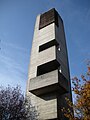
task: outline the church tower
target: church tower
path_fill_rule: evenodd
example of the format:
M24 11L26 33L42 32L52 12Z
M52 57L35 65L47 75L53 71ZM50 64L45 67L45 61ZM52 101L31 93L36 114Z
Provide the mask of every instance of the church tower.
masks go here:
M68 59L66 43L64 30L63 21L62 19L56 10L54 8L42 14L37 16L34 32L33 40L32 45L30 60L29 70L28 74L27 91L27 95L30 96L31 100L31 102L36 108L39 114L39 120L65 120L65 119L61 110L62 107L66 107L65 96L66 96L71 99L71 92L70 77L69 70Z

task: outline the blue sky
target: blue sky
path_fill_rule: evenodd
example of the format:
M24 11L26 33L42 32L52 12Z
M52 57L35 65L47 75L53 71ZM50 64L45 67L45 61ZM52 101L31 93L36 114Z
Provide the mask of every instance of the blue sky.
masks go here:
M69 61L71 77L75 76L79 76L82 72L83 74L85 70L86 59L90 59L90 0L0 0L0 41L1 39L0 46L1 47L0 54L0 85L6 86L9 84L13 86L16 86L17 84L21 85L23 91L25 91L26 87L26 83L28 75L28 67L29 63L31 46L32 42L34 27L36 16L40 13L42 13L54 7L55 7L61 16L64 22L65 31L67 44Z

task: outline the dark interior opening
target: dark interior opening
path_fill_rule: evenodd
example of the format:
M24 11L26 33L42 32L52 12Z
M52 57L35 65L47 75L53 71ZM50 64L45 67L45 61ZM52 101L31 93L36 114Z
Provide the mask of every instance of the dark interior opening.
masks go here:
M60 65L58 61L56 60L52 60L54 61L51 61L47 63L41 65L37 67L37 76L50 72L54 70L58 69L58 68Z
M51 40L51 41L44 44L40 46L39 47L39 52L40 52L46 49L55 45L58 46L59 45L57 41L54 39L55 40Z
M39 29L41 29L50 24L55 23L58 27L58 13L57 12L54 8L48 11L43 14L41 14L40 19Z

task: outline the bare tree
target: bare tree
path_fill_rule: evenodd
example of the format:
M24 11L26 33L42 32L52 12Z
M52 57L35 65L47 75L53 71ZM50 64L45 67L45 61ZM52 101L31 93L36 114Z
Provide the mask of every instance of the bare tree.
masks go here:
M30 99L26 97L23 96L25 95L23 95L21 90L19 86L15 87L13 87L13 88L9 86L5 88L4 87L0 87L0 120L37 120L37 112L34 106L32 106Z

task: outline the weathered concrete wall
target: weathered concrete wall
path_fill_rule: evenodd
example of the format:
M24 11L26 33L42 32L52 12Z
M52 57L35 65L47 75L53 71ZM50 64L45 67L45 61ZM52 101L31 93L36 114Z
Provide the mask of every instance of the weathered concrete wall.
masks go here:
M51 85L58 83L58 70L57 70L50 72L43 75L37 76L39 77L32 78L29 84L30 84L30 88L29 86L30 90L31 90L40 88Z
M27 92L27 96L28 94L31 98L31 101L33 105L35 105L38 111L39 115L39 119L41 120L57 118L57 99L45 100L31 93L29 93L29 89L33 87L32 82L35 82L31 80L31 81L30 83L30 79L33 78L37 77L37 66L43 63L47 62L51 60L56 59L55 46L52 47L46 50L39 53L39 46L52 40L55 39L55 27L54 23L40 30L39 31L39 26L40 14L37 18L35 27L33 40L31 54L30 59L30 63L28 75ZM39 85L44 85L41 80L41 84L38 85L37 79L36 80L35 87L36 85L36 87L40 87ZM50 81L53 81L49 78L47 78L50 85ZM57 79L52 79L56 82L55 80ZM52 96L54 95L50 95L48 97ZM54 77L53 75L52 77ZM57 77L56 75L55 77ZM29 86L30 85L32 86Z

